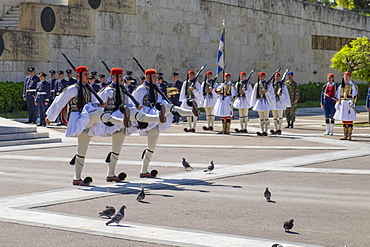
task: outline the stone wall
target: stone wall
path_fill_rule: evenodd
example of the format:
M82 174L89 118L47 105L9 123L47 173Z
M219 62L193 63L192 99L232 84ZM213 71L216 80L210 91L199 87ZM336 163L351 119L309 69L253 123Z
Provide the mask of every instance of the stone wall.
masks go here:
M258 71L264 71L269 75L278 68L284 69L289 67L294 71L296 80L301 83L312 81L324 81L327 73L334 72L338 78L339 73L330 69L330 59L335 52L340 49L341 42L327 42L327 40L338 40L343 41L362 36L370 36L370 22L368 17L345 11L341 11L295 0L260 0L256 1L236 0L115 0L91 1L97 4L93 7L86 0L69 0L69 6L53 5L44 5L40 3L21 3L20 30L12 30L0 29L0 34L4 40L4 51L0 58L0 81L9 80L22 81L28 66L35 66L37 70L46 72L51 69L68 69L68 65L60 54L59 50L63 51L75 65L86 65L92 70L96 70L100 73L107 73L97 57L101 56L110 67L119 66L127 70L132 70L137 77L142 73L132 59L130 52L138 59L145 68L155 68L164 73L166 80L170 80L170 74L175 71L180 73L180 78L185 78L187 70L200 68L203 64L207 64L206 70L216 71L216 57L221 31L222 19L226 19L226 71L232 73L232 80L237 80L239 71L249 71L254 68ZM41 25L40 15L46 7L50 7L55 14L55 27L47 33Z

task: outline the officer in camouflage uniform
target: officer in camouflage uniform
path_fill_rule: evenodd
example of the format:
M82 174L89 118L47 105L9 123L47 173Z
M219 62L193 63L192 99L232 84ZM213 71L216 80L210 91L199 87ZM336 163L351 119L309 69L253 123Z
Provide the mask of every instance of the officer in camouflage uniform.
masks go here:
M292 128L295 126L293 126L295 119L295 115L297 108L297 104L300 96L299 91L298 85L296 81L294 81L293 77L294 75L292 71L287 72L288 80L284 82L288 90L291 103L291 107L287 107L285 111L286 119L288 125L284 128Z

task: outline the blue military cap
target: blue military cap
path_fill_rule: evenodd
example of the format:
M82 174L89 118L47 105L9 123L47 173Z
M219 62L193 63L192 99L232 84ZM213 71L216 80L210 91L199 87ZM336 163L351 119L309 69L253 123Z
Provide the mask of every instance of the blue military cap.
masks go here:
M174 72L173 71L172 76L178 76L180 74L176 72Z
M103 74L99 74L100 79L101 78L105 78L105 75Z
M71 69L67 69L66 72L67 73L72 73L72 70Z
M145 80L145 76L140 76L141 81L142 80Z
M57 73L60 74L64 74L64 71L60 70L58 70Z
M50 70L49 73L51 74L55 74L57 72L54 70Z
M292 71L289 71L287 74L287 75L292 74L290 75L294 75Z
M39 76L43 76L46 77L48 75L43 72L41 72L40 71Z
M95 76L91 75L90 74L89 79L94 79L94 77Z
M163 77L162 76L158 76L158 80L163 80Z
M127 71L127 75L132 75L134 73L131 71Z
M91 75L97 75L97 71L93 71L92 70Z
M163 73L162 72L158 72L157 75L159 76L163 76Z
M28 70L30 72L35 71L35 68L33 67L29 67Z

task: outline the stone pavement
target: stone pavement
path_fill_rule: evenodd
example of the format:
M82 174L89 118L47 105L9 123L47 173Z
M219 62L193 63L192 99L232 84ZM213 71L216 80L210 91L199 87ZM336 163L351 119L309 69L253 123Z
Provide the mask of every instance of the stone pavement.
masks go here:
M76 139L63 137L65 128L53 125L39 130L50 132L50 136L63 138L62 143L0 147L0 246L54 246L216 246L272 246L275 242L285 246L369 246L370 208L369 185L370 127L355 127L353 141L340 141L341 126L335 126L335 136L323 136L324 126L323 115L302 114L298 118L294 129L283 129L282 136L257 137L255 132L259 130L258 118L251 118L247 134L218 135L214 132L200 130L205 121L200 121L195 134L182 132L187 123L175 124L161 136L150 168L160 171L157 179L140 179L138 175L141 163L140 157L147 139L136 134L126 138L116 172L125 171L129 177L122 183L105 183L106 167L104 160L110 149L110 138L94 137L88 152L83 174L93 177L94 181L90 187L72 187L73 167L68 164L76 150ZM124 204L127 208L125 217L119 226L105 226L106 219L99 218L97 214L109 204L117 208ZM291 218L296 221L291 233L284 233L283 222ZM181 165L182 156L186 158L195 169L185 172ZM135 200L137 192L144 187L148 196L140 203ZM263 195L266 186L270 188L273 202L267 203ZM215 163L216 169L211 174L203 172L212 159ZM363 112L357 116L359 122L367 121L368 114ZM238 120L232 120L232 129L239 127ZM215 130L222 128L218 121Z

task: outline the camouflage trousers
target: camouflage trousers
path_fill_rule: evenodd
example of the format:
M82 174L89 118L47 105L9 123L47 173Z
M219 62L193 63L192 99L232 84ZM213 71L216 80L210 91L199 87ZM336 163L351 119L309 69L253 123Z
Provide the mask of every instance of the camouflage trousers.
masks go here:
M289 106L285 111L286 121L295 121L295 117L297 108L297 104L292 103L290 108Z

